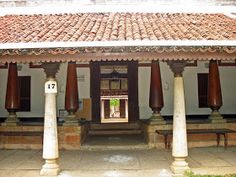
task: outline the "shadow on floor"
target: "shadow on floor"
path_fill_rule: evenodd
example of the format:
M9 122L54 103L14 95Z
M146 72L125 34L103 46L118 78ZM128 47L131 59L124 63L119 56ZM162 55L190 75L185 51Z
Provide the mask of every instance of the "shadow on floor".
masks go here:
M100 149L104 150L111 149L148 149L148 145L143 136L141 135L89 135L85 141L82 146L82 149L96 149L96 150Z

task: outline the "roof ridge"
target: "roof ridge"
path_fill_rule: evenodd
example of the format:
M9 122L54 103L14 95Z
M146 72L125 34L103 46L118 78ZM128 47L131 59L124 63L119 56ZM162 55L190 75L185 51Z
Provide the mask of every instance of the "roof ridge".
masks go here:
M184 12L185 13L206 13L204 12L211 13L223 13L236 12L236 7L234 6L192 6L184 5L186 6L177 5L173 6L149 4L147 5L142 4L140 5L97 5L69 6L53 6L53 9L51 6L33 7L20 7L0 8L0 16L11 14L19 15L22 14L47 14L68 13L79 13L100 12L155 12L161 12L166 13L171 12L180 13Z

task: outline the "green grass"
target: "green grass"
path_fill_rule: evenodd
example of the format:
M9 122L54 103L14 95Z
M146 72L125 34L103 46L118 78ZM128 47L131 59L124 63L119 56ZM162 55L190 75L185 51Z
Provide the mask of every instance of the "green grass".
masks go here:
M191 172L186 172L184 176L187 177L236 177L236 174L232 174L222 175L204 175L194 174L194 173L190 171Z

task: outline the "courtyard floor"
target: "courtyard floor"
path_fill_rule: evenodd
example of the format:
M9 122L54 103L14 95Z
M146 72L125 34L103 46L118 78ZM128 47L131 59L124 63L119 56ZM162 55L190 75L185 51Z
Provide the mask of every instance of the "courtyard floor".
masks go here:
M60 158L59 162L61 169L60 177L156 177L170 174L169 166L171 165L172 161L171 151L162 149L135 149L131 150L98 150L60 151ZM189 156L187 160L192 171L198 174L229 174L236 173L236 147L230 147L226 150L222 147L208 147L206 148L193 148L189 149ZM44 162L42 158L42 150L0 150L0 177L38 177L40 169Z

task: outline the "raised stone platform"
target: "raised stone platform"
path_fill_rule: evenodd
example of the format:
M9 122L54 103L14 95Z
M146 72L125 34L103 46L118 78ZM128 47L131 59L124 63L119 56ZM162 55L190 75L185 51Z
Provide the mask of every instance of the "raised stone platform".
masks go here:
M21 125L17 126L0 126L0 132L10 132L8 131L16 132L15 134L9 135L0 134L0 148L3 149L42 149L43 136L33 135L35 134L30 135L30 132L43 132L43 125L36 125L32 126L28 125ZM68 149L66 150L75 149L80 149L81 144L84 140L86 138L88 126L86 125L82 126L78 125L79 126L58 126L59 150L60 149ZM22 134L17 135L17 132L20 132L29 133L29 136L22 136Z
M104 140L98 141L101 139L92 136L93 141L98 143L97 145L85 141L89 128L89 124L83 124L85 125L69 126L65 126L59 125L58 127L59 149L71 149L75 150L80 149L85 140L84 148L93 149L104 147L106 144ZM0 149L42 149L42 136L4 136L0 135ZM164 148L164 143L163 136L157 135L156 130L172 130L172 122L168 122L164 125L154 125L146 123L141 123L141 127L143 134L144 132L145 141L143 141L139 147L146 148ZM188 135L188 147L201 147L216 146L216 136L212 134L207 135L198 134L196 135ZM225 128L229 129L236 130L236 122L231 122L219 124L213 124L209 122L204 122L188 122L187 125L188 129L204 129ZM43 131L43 125L20 125L16 126L0 126L0 132L9 131L17 132L22 131L27 132L38 132ZM232 133L228 133L228 146L236 145L236 134ZM107 135L106 138L110 138L111 141L118 141L115 135ZM221 139L220 146L224 146L224 142ZM134 137L131 141L137 141ZM112 149L113 145L109 145L110 149ZM120 147L124 145L119 145Z
M154 125L143 122L142 126L143 128L144 135L145 137L149 147L151 148L155 147L156 148L165 148L164 140L162 135L159 135L154 131L159 130L172 130L172 123L170 122L164 125ZM188 146L189 148L194 147L201 147L216 146L216 136L213 134L190 134L192 135L188 135ZM236 122L227 122L219 124L207 122L191 122L187 123L187 128L190 129L229 129L236 130ZM228 133L228 146L236 145L236 134L234 133ZM220 146L224 146L223 136L220 142Z

